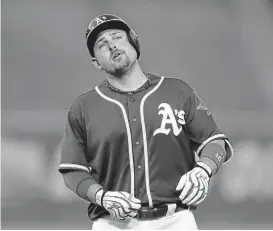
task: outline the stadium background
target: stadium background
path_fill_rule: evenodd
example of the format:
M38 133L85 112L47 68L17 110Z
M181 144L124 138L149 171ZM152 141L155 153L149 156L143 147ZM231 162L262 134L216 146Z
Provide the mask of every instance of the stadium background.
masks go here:
M67 110L76 96L88 90L100 82L103 77L91 64L91 60L85 45L85 28L91 19L101 13L113 13L122 17L138 32L141 48L140 62L145 71L183 79L196 89L212 111L221 129L229 136L234 147L235 154L232 160L212 182L211 192L208 197L195 213L199 228L204 229L273 229L273 183L272 179L273 145L273 26L273 3L269 0L149 0L110 0L2 0L2 42L2 78L1 91L2 95L1 128L2 132L1 173L1 229L91 229L91 224L86 214L88 203L78 198L64 187L61 175L57 172L64 121Z

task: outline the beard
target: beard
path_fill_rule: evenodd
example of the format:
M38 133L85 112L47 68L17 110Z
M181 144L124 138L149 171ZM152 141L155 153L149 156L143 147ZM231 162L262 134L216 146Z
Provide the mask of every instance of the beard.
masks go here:
M110 60L112 61L111 66L112 67L108 69L110 70L104 70L113 76L117 77L121 77L123 75L130 69L131 63L131 62L128 56L124 53L116 60Z

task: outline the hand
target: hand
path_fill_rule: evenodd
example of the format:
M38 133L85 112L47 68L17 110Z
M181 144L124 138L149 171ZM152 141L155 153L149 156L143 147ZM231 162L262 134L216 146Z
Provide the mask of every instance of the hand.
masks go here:
M135 198L130 194L126 192L120 191L107 191L105 194L103 190L101 190L97 192L96 196L96 200L97 204L98 204L106 209L111 215L117 219L122 220L128 219L132 218L136 216L138 211L141 207L141 202L139 199Z
M208 173L202 168L198 166L193 168L193 169L182 176L176 188L177 191L181 191L181 193L179 197L181 199L182 203L187 205L189 206L193 205L194 206L202 202L206 197L208 190L209 181L210 179Z

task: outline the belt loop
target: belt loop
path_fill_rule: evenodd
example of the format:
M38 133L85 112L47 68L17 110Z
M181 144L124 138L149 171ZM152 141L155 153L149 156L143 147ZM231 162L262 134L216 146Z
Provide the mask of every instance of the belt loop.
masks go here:
M167 204L168 208L166 215L167 216L173 215L174 214L177 207L177 204L175 203L173 204Z

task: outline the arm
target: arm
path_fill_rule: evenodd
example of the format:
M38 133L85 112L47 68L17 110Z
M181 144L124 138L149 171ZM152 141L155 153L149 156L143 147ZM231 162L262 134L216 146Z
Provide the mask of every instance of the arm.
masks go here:
M70 171L68 172L63 174L64 181L66 186L80 197L84 199L93 203L96 203L95 196L98 190L102 189L102 186L96 183L96 182L90 174L86 172L80 171Z
M190 137L192 144L193 149L196 153L199 158L198 162L201 162L207 165L211 168L211 174L214 175L219 171L222 165L228 161L232 157L233 151L232 147L226 135L221 132L216 123L211 113L207 107L195 91L192 91L187 100L185 104L186 116L186 125L189 132Z
M106 210L114 217L122 220L131 218L136 216L138 210L141 206L141 201L133 197L126 192L122 192L104 191L102 186L96 182L91 173L91 168L90 168L86 158L86 136L80 109L74 105L70 110L65 128L64 140L63 142L61 156L61 162L59 168L59 172L63 175L64 181L66 186L80 197L94 204L101 206Z
M95 195L98 190L103 187L97 183L91 174L90 168L87 162L86 157L86 136L84 130L80 108L78 105L73 105L69 111L65 127L64 138L62 147L61 158L61 162L59 167L59 171L63 176L65 184L68 188L81 198L82 198L88 201L95 202ZM89 194L87 195L88 190Z
M211 176L216 174L224 163L231 158L233 151L228 139L218 128L212 116L212 114L202 101L195 91L192 91L185 103L186 123L187 128L192 144L193 149L199 158L194 168L182 176L178 184L176 189L181 192L179 197L184 204L195 206L203 201L206 197L208 190L209 181Z
M225 143L225 141L223 140L213 140L205 146L200 155L200 157L198 161L197 162L198 165L204 167L208 171L211 176L215 175L220 169L226 158Z

